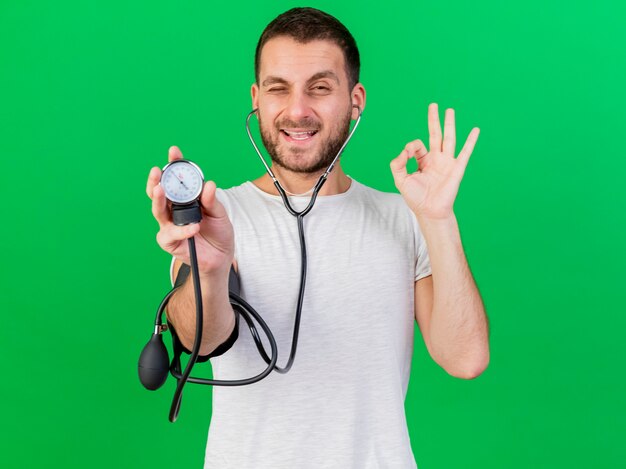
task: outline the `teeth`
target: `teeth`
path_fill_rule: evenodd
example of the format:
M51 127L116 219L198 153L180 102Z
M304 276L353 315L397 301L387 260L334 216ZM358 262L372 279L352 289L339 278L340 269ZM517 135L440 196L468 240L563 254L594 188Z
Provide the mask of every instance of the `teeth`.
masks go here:
M285 134L296 140L305 140L309 138L314 135L317 131L305 131L299 132L289 131L284 131Z

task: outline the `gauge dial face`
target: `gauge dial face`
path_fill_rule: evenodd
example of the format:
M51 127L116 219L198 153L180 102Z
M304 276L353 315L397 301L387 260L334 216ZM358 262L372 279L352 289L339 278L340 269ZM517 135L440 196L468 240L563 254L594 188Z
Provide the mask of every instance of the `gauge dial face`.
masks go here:
M202 190L203 182L203 176L201 170L193 163L187 160L177 160L167 165L164 169L162 174L160 183L164 191L167 198L174 203L184 204L192 202L198 198Z

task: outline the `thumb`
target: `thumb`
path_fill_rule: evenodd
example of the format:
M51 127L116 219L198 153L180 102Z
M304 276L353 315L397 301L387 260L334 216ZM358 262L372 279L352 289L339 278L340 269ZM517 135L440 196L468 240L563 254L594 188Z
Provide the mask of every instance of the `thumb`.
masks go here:
M200 200L203 211L206 215L210 217L219 218L223 217L227 215L226 211L222 204L218 201L216 197L216 193L217 187L213 181L209 181L205 183L203 191Z

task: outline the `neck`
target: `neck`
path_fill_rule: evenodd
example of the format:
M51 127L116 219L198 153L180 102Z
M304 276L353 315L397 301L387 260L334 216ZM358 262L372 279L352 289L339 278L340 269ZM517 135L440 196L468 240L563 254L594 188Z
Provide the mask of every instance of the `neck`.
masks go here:
M324 171L310 174L292 172L273 165L272 170L277 179L281 185L288 193L297 194L301 194L305 193L313 188ZM351 181L343 171L338 162L329 175L324 185L319 193L320 196L341 194L345 192L349 189ZM268 174L264 174L263 176L253 181L258 188L273 195L279 195L273 181Z

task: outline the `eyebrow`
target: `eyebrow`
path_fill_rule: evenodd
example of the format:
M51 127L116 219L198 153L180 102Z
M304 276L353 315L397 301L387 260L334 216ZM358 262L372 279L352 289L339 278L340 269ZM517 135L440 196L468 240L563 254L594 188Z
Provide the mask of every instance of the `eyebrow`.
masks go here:
M339 79L333 71L329 70L327 70L316 73L307 80L307 83L310 83L320 79L327 78L331 79L338 84L340 83ZM283 78L275 76L269 76L260 84L265 87L274 84L288 84L287 80Z
M270 85L279 83L280 84L287 84L287 81L279 77L271 76L269 76L263 81L261 85L264 86L268 86Z
M325 71L319 72L315 74L307 81L308 83L321 79L325 78L329 78L336 82L338 85L339 83L339 79L336 74L332 71L331 70L327 70Z

